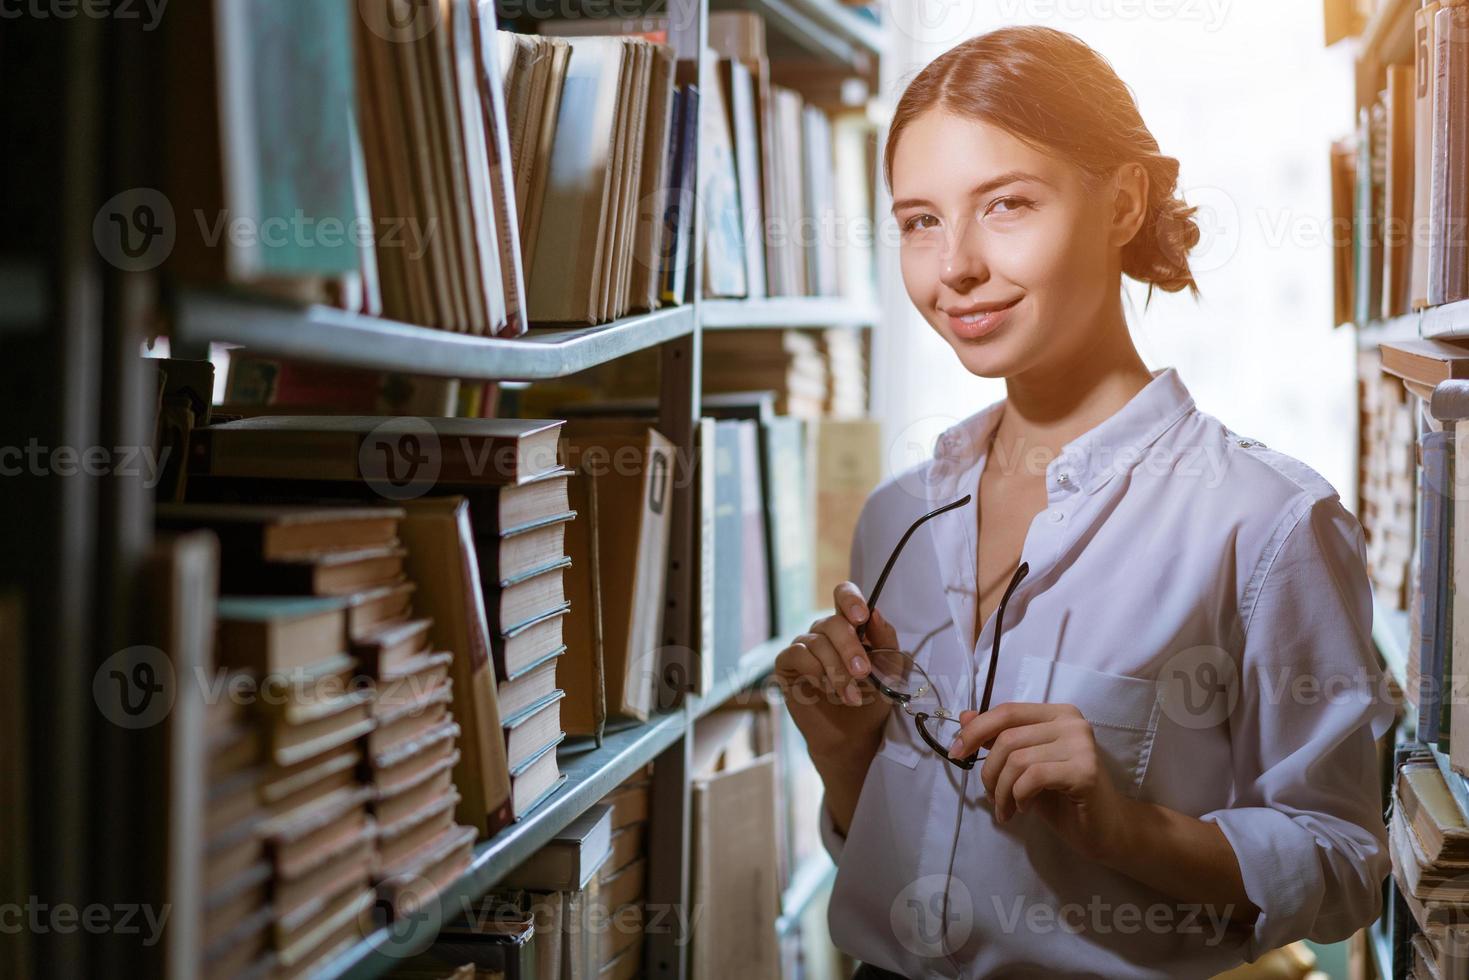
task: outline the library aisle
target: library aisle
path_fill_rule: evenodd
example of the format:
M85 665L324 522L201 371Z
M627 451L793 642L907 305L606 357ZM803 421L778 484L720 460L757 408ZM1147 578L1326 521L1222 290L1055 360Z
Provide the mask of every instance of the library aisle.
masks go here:
M777 656L832 608L869 493L932 449L934 435L1004 393L953 377L904 290L882 159L897 100L917 69L955 41L1024 18L1083 34L1114 5L875 0L190 0L173 4L32 0L0 7L0 105L7 226L0 234L0 541L0 977L837 980L875 975L834 944L828 914L837 881L819 774L773 673ZM1343 944L1282 946L1227 977L1469 977L1469 716L1457 636L1469 637L1469 546L1458 469L1469 444L1469 266L1469 6L1456 0L1325 0L1316 43L1353 61L1355 129L1312 152L1331 191L1333 230L1311 287L1334 306L1330 336L1355 336L1356 501L1374 594L1373 636L1400 712L1378 748L1393 862L1380 919ZM842 852L844 877L873 859Z

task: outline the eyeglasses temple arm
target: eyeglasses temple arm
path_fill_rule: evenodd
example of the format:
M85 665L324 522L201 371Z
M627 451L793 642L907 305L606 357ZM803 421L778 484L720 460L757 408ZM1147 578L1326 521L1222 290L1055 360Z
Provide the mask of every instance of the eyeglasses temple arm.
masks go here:
M934 510L918 518L906 531L890 555L871 593L867 598L869 613L869 619L858 626L859 637L865 637L866 626L870 620L870 611L876 608L876 602L896 561L907 542L920 526L929 520L945 512L967 504L971 498L970 493L965 495Z
M1028 563L1022 562L1017 568L1002 598L997 611L993 638L992 655L988 669L985 687L979 711L984 712L989 708L996 672L1004 611L1011 595L1028 572Z

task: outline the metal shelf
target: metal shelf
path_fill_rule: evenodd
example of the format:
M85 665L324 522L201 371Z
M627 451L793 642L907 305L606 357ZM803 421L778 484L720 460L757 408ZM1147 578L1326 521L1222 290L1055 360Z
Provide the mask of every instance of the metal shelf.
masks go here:
M833 297L777 297L752 300L705 300L700 305L700 321L704 330L768 328L854 327L859 328L874 326L880 313L875 303L865 304Z
M1425 748L1429 750L1437 763L1450 792L1462 814L1469 815L1469 785L1464 777L1452 769L1448 754L1440 750L1435 744L1419 743Z
M521 820L476 846L470 869L433 904L399 924L380 927L325 964L315 976L360 980L381 976L404 958L426 947L441 925L463 912L570 823L640 767L650 762L685 733L687 717L683 711L674 711L648 722L606 732L601 748L594 747L591 737L567 740L558 750L558 761L567 778L562 786Z
M702 717L740 692L751 687L772 670L775 658L787 644L786 639L772 639L745 653L734 668L717 674L709 691L703 695L690 695L687 704L691 720Z
M521 338L507 339L468 335L352 313L324 306L297 306L207 290L184 289L174 294L172 335L176 343L203 345L212 342L235 344L260 353L355 368L474 380L533 380L563 377L691 333L695 322L693 306L679 306L590 327L534 328Z
M1458 340L1469 339L1469 299L1393 318L1374 320L1360 328L1358 332L1360 346L1372 346L1386 340L1410 339L1419 336L1433 339Z
M784 936L798 925L801 917L812 901L834 881L837 870L825 850L817 850L803 860L792 876L791 883L782 895L781 912L776 925L777 935Z
M870 74L886 51L887 41L880 26L834 0L711 0L711 9L746 9L761 13L769 30L786 42L822 59L861 74Z

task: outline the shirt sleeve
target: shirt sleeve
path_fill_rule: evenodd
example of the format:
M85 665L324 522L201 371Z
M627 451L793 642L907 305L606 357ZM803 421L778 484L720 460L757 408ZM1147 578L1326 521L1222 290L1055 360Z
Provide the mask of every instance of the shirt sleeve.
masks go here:
M1381 884L1389 870L1375 742L1391 725L1395 711L1386 694L1371 638L1372 607L1362 527L1334 496L1309 503L1268 549L1250 583L1253 593L1243 604L1245 638L1239 678L1240 699L1230 717L1234 784L1232 806L1201 816L1219 826L1237 855L1247 896L1261 911L1248 942L1248 960L1302 938L1323 942L1342 941L1377 917L1381 903Z

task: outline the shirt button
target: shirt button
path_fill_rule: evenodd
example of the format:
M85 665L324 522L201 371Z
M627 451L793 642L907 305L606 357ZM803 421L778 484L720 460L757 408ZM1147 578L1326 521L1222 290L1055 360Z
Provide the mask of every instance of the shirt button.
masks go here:
M1253 446L1258 445L1258 443L1248 439L1241 439L1237 441L1240 448L1250 448Z
M1062 487L1069 487L1071 483L1071 477L1066 473L1060 473L1056 478L1057 484Z
M1060 523L1066 518L1063 512L1059 510L1051 510L1048 515L1048 520L1054 524Z

